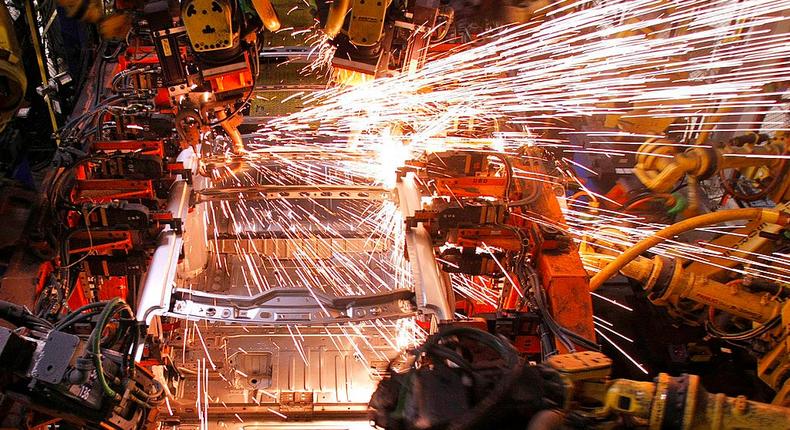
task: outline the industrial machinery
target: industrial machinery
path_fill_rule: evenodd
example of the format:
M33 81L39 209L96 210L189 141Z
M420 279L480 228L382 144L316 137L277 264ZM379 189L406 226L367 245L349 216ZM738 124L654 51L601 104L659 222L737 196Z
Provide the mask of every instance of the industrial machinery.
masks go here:
M575 428L790 429L790 191L786 61L790 1L466 2L422 0L159 0L155 1L27 0L0 3L0 169L5 175L0 210L8 224L0 234L0 428L153 430L276 429L570 429Z
M46 425L62 419L77 426L113 429L147 428L156 423L157 407L164 402L164 388L147 369L139 366L130 350L136 349L141 326L134 320L131 308L119 298L108 301L95 302L79 308L53 324L32 314L24 307L7 302L1 303L3 319L15 325L15 330L3 327L0 331L4 372L2 385L4 395L9 401L5 402L5 414L10 417L22 412L12 406L16 401L29 406L42 417L49 417L44 421L32 420L31 426Z
M455 311L455 298L438 296L436 292L450 291L450 276L468 277L467 282L480 283L500 293L495 307L473 305L464 311L468 317L486 316L492 324L504 323L510 336L522 348L522 352L545 358L557 352L573 352L580 346L586 349L595 349L591 301L587 293L587 275L572 240L562 229L562 215L552 183L540 184L525 178L515 172L528 172L534 175L547 174L553 166L534 161L544 157L526 148L524 153L511 156L485 148L476 150L429 153L412 163L417 172L403 172L398 188L401 209L407 224L406 245L412 264L421 275L415 282L420 296L431 299L420 307L434 309L439 320L451 320ZM511 313L519 322L497 320ZM547 226L543 220L551 220L557 227ZM572 303L565 300L569 297L575 297ZM433 294L419 293L421 289Z
M419 348L401 370L382 382L371 400L374 422L384 428L405 429L428 428L463 428L552 429L633 427L695 429L754 428L787 428L790 423L786 408L706 392L695 375L670 376L664 373L659 374L654 383L622 379L608 380L612 360L600 353L589 351L555 355L542 364L535 365L521 360L516 350L507 342L483 331L466 327L454 327L432 336ZM437 390L445 390L445 396L434 396Z

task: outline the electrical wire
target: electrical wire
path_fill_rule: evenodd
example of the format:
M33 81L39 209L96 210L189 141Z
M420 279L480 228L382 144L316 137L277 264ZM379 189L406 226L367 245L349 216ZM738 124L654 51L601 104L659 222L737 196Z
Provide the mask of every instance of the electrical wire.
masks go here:
M513 179L514 173L512 164L506 155L496 152L491 152L487 154L489 154L500 159L504 165L505 169L506 181L505 188L504 186L505 193L503 197L504 202L509 205L509 201L511 189L513 185Z
M539 196L541 191L536 180L523 179L523 183L528 184L530 189L530 193L518 200L507 203L509 207L515 207L528 205L536 201ZM534 158L522 152L523 159L529 160L530 167L537 171L538 170ZM511 178L515 177L512 166L509 167L511 174Z
M107 396L116 400L120 400L118 393L110 387L105 375L102 361L101 346L101 340L103 332L109 322L111 316L120 312L125 312L132 318L134 318L134 314L129 306L119 298L115 298L107 303L100 315L96 326L89 337L88 344L89 352L93 358L94 364L99 382Z
M133 88L129 88L128 81L129 77L136 75L147 74L157 74L161 72L161 68L149 66L143 66L145 67L129 68L117 73L113 78L111 82L111 89L115 94L133 90ZM120 86L123 81L124 86L120 88Z
M528 265L523 265L519 279L527 285L532 292L532 296L542 321L554 338L558 339L569 352L575 352L575 347L573 343L555 320L551 314L548 304L546 303L545 292L540 283L534 270Z
M516 272L519 282L526 286L525 291L531 291L537 309L541 317L543 323L553 336L559 340L567 350L573 353L576 349L574 345L580 346L588 350L598 350L601 348L596 343L561 325L553 318L548 305L545 294L545 290L540 283L538 276L534 269L528 264L522 262ZM553 351L544 351L544 354L551 354Z
M740 173L737 169L733 169L735 172L732 177L727 177L726 169L719 170L719 175L722 186L727 193L737 200L749 203L764 199L772 192L773 192L786 176L789 164L786 158L782 158L778 166L769 183L765 185L757 192L752 194L748 194L738 189L737 182ZM786 150L783 155L787 154Z
M96 116L104 113L109 107L125 100L124 96L118 95L114 95L103 100L103 101L86 112L70 120L59 129L56 133L64 140L68 139L75 140L79 140L79 136L82 131L80 127L86 120L93 120Z
M781 321L781 316L774 317L766 322L751 329L738 332L726 332L717 326L713 319L715 310L713 307L709 308L708 319L705 324L705 327L709 334L714 337L722 340L735 341L747 341L763 335L779 325Z
M93 302L85 305L73 311L53 326L53 330L60 331L76 323L90 318L100 313L109 302Z
M44 331L48 331L52 329L52 324L48 321L35 315L23 306L3 300L0 300L0 318L1 318L17 326L23 326L34 329Z

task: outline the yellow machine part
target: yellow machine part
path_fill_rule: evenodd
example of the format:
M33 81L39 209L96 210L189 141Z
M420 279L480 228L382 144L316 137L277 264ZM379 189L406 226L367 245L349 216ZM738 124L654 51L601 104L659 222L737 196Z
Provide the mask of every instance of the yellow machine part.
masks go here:
M123 40L131 29L132 21L131 15L123 13L115 13L108 16L104 16L103 3L99 0L58 0L58 4L64 8L69 17L90 23L97 24L102 38L116 40Z
M773 404L786 405L790 403L790 339L787 335L787 329L790 325L790 304L778 300L770 294L749 291L737 286L724 284L713 279L707 274L696 273L691 266L685 267L678 262L673 266L669 265L671 261L661 257L650 259L640 256L641 252L662 241L664 237L673 237L689 227L708 224L708 220L718 222L728 219L753 219L757 222L786 226L788 222L788 215L784 210L787 205L781 205L774 209L739 209L712 213L683 221L664 230L617 255L599 254L594 251L596 245L590 242L583 247L585 264L602 269L592 279L591 286L595 287L608 278L611 271L615 269L624 275L641 283L646 291L650 292L650 298L653 303L664 306L671 305L679 300L689 300L759 323L766 323L781 316L780 324L767 335L770 342L770 349L758 359L758 377L778 392Z
M347 14L351 6L351 0L334 0L330 6L326 22L324 28L324 32L329 38L333 38L339 34L343 26Z
M728 221L734 221L759 219L766 223L779 225L784 227L790 224L790 215L782 210L753 208L724 210L712 213L705 214L681 221L658 231L653 235L645 238L630 247L603 268L590 279L590 289L595 290L616 273L642 253L663 242L668 239L678 235L701 227L705 227Z
M231 48L237 35L233 34L231 5L229 1L215 0L190 0L183 4L181 16L193 49L197 52L205 52L221 50Z
M384 18L389 4L389 0L354 0L348 32L349 38L352 44L360 46L371 46L377 44L381 38L384 27Z
M784 304L781 313L782 320L781 324L782 330L780 336L782 336L773 347L773 349L758 359L757 374L767 384L776 390L776 396L774 397L773 404L785 406L790 406L790 336L787 335L790 330L790 302Z
M688 375L674 377L661 373L654 383L620 379L613 381L608 390L605 399L605 407L608 411L635 416L648 420L648 428L652 430L671 427L686 430L765 429L790 429L790 412L787 408L748 400L744 396L730 397L720 394L710 394L701 385L698 376Z
M103 17L103 6L101 0L58 0L58 4L64 8L69 17L91 23L98 23Z
M720 149L711 150L699 147L678 154L674 142L657 139L644 143L639 149L634 172L638 179L648 188L655 192L670 192L682 178L687 175L695 177L723 169L739 169L765 165L773 167L781 163L781 158L775 158L782 155L787 151L785 140L775 140L764 145L727 146Z
M780 233L783 227L765 222L761 219L750 220L744 227L735 230L730 234L719 237L710 242L723 250L721 256L709 256L706 262L691 261L684 267L689 271L701 276L719 280L726 280L730 269L740 264L743 259L748 259L751 253L770 253L773 245L769 237ZM776 206L776 210L790 213L790 205L782 203ZM783 181L790 184L790 176Z
M665 260L660 257L650 259L639 256L626 264L620 269L620 273L643 284L644 290L654 292L659 289L661 294L656 294L650 298L656 305L666 305L675 301L671 299L688 299L740 317L763 323L777 316L780 312L782 306L781 302L772 300L768 293L755 293L721 283L704 276L700 276L677 263L667 279L662 281L669 285L656 285L658 279L663 277ZM595 255L589 254L585 256L585 262L593 266L606 267L612 258L595 258Z
M339 67L333 67L332 74L332 81L340 85L351 86L357 86L371 81L374 77L373 75L356 71Z
M688 430L763 429L790 429L790 409L777 403L772 405L748 400L744 396L730 397L723 394L710 394L702 387L699 376L685 374L675 378L663 372L652 382L623 379L609 380L608 376L611 369L611 360L600 352L585 351L552 356L545 363L559 372L565 382L568 398L571 403L586 399L587 405L600 404L594 414L601 418L610 417L614 414L634 416L644 420L650 430L656 430L668 428Z
M256 11L256 12L267 30L274 32L280 29L281 25L279 18L270 0L252 0L252 4Z
M27 85L24 67L22 63L19 43L16 38L13 23L4 1L0 6L0 131L4 129L8 123L12 119L23 100Z

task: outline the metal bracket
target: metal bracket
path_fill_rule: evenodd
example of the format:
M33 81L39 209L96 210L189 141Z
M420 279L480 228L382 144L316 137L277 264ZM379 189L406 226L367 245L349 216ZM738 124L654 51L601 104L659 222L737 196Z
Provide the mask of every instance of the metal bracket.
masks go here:
M414 293L410 290L398 290L374 295L338 297L306 289L286 288L275 288L254 296L240 296L216 294L179 289L174 290L172 306L167 315L195 320L206 320L222 322L268 324L300 324L323 325L381 319L398 319L412 316Z
M31 372L32 377L51 384L59 384L63 379L73 356L80 342L79 337L58 331L51 331L44 342L44 346Z

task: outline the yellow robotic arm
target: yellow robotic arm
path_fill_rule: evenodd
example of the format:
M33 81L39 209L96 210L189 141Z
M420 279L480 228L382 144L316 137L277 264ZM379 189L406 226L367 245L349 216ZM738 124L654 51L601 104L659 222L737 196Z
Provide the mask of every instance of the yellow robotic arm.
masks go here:
M627 415L641 420L639 424L651 430L668 429L690 430L767 429L790 429L790 411L787 407L747 400L744 396L730 397L723 394L711 394L704 389L698 376L685 374L677 377L662 373L652 382L623 379L609 380L611 360L601 353L592 351L555 355L547 360L546 364L560 373L566 387L567 399L566 410L574 410L581 401L589 407L587 414L603 421L610 419L613 415ZM601 405L597 408L589 408L594 403Z
M594 290L601 286L605 281L613 276L627 264L644 252L657 245L680 234L694 229L728 221L751 220L760 219L767 223L785 226L790 222L790 214L779 210L755 208L725 210L701 215L678 222L661 230L630 247L615 259L600 270L590 281L590 289Z
M0 131L2 131L13 117L23 100L27 85L27 80L22 62L20 46L16 38L13 23L6 5L3 1L0 5Z
M744 209L726 210L694 217L667 227L644 239L616 256L588 252L583 257L587 264L601 269L591 280L590 286L593 291L618 272L641 283L653 303L664 306L673 304L680 300L690 300L753 322L765 330L760 332L771 345L770 350L758 359L758 376L778 392L773 403L786 404L790 396L790 360L787 329L790 325L790 303L778 300L769 294L754 292L738 287L721 283L703 274L698 274L669 258L658 256L651 260L640 255L644 252L664 241L689 230L726 221L741 220L760 220L765 223L786 227L790 221L790 215L782 209L768 209L750 208ZM593 245L584 248L589 250Z
M667 305L679 299L689 299L739 317L762 323L766 322L779 315L783 304L772 299L771 294L750 292L738 287L734 287L688 271L671 259L657 256L653 259L639 256L627 263L620 269L620 273L641 283L653 303L659 305ZM611 263L609 256L587 254L584 261L592 266L605 267Z
M634 173L645 186L655 192L670 192L681 179L687 175L701 180L725 169L738 169L762 166L773 168L781 164L781 157L787 150L787 138L783 136L778 137L763 145L757 145L760 137L756 134L744 136L747 143L743 145L727 145L721 148L695 147L685 152L677 153L676 143L658 139L647 142L639 148Z
M720 394L710 394L702 386L697 375L683 375L676 378L661 372L655 383L620 379L614 380L608 388L604 401L605 411L626 414L647 420L649 429L675 428L684 430L767 429L790 429L790 411L784 407L747 400L744 396L730 397Z

